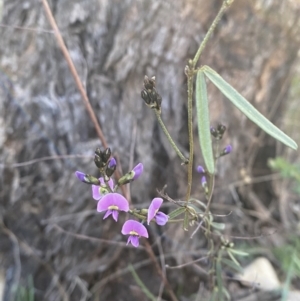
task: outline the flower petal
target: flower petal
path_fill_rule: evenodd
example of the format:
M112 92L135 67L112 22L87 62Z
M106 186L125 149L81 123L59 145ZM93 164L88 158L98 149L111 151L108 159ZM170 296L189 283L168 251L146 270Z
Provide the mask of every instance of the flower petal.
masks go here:
M117 222L119 213L117 210L112 210L112 215L113 219Z
M104 216L103 219L105 219L113 213L113 210L107 210L107 211Z
M157 213L155 217L156 221L156 222L158 225L163 226L168 222L169 216L164 213L160 211L158 212Z
M95 200L100 200L102 196L102 194L100 192L100 186L92 185L92 195Z
M142 236L148 238L148 232L145 226L139 222L134 220L127 220L124 224L122 228L122 229L121 233L124 235L128 235L132 231L136 232L139 236Z
M139 237L135 236L129 236L131 244L135 247L138 247L139 245Z
M115 193L108 193L100 199L97 205L97 211L100 212L107 210L110 206L117 206L118 208L118 210L127 212L129 210L129 206L128 202L121 194Z
M111 157L113 158L109 159L108 164L108 168L112 169L116 167L117 163L115 158Z
M81 171L77 171L76 170L75 175L80 181L85 182L84 177L85 179L85 173L79 172Z
M151 220L154 218L157 211L160 207L163 201L163 199L161 198L154 198L151 203L148 210L147 222L149 226Z
M138 164L134 167L132 171L134 172L134 175L133 180L137 180L135 179L139 178L143 171L143 165L144 164L140 163Z

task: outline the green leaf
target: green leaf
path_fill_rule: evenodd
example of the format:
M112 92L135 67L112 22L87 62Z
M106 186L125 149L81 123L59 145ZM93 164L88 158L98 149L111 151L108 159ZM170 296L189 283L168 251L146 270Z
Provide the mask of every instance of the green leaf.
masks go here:
M223 288L222 271L220 259L217 259L216 262L216 276L218 291L218 297L219 301L225 300L223 298Z
M169 220L171 220L178 216L179 215L185 212L186 211L186 207L178 207L178 208L168 214L169 218Z
M227 249L227 253L233 262L238 266L240 266L239 262L238 262L231 252L233 250Z
M216 229L219 230L224 230L226 226L224 223L211 222L211 226Z
M297 150L298 147L295 141L288 136L278 128L265 117L258 111L238 92L229 84L216 72L208 66L205 66L201 69L205 74L222 93L243 113L263 130L274 138L295 150Z
M198 131L200 146L205 164L208 172L213 175L215 170L214 162L214 158L212 146L211 136L210 129L209 112L207 95L206 84L204 74L201 70L197 72L196 87L196 107L197 113Z
M239 265L238 265L234 262L231 260L224 258L222 258L221 261L232 269L240 273L244 272L243 271L243 268Z
M236 255L241 256L249 256L249 253L242 251L234 249L230 249L230 252Z
M184 216L183 229L186 231L188 231L189 223L189 215L188 211L186 211Z
M153 301L156 301L157 299L149 290L142 281L131 264L128 267L137 284L144 293L148 298L149 299Z

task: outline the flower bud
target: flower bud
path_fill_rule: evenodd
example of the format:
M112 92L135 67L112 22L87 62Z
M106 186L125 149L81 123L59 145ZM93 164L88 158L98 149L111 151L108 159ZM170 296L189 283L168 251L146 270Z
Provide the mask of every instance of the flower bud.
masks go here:
M143 165L144 164L140 163L138 164L134 167L132 171L134 174L133 180L135 180L139 178L143 171Z
M111 150L110 148L106 148L102 153L101 155L103 162L107 163L111 155Z
M96 178L90 175L82 173L83 172L77 171L76 170L75 175L81 182L83 182L89 184L99 185L100 183L99 179Z
M115 158L111 158L108 162L108 163L107 167L106 172L105 172L108 177L111 177L114 172L116 169L117 162L116 162Z
M150 80L149 77L145 75L144 80L144 85L145 89L150 90L152 90L155 86L155 76L153 76Z
M211 135L216 138L218 137L218 135L217 130L213 127L211 125L210 129Z
M203 166L199 165L197 168L197 172L201 174L205 174L205 168L204 170Z
M223 134L224 134L226 130L226 126L222 125L223 124L218 124L217 129L217 130L219 133L219 134L223 136Z
M223 156L231 153L232 151L232 146L231 145L227 145L223 150L220 155L221 156Z
M202 176L201 180L201 184L204 189L206 195L207 193L208 195L208 189L207 180L205 176Z
M146 105L147 105L149 106L151 102L151 100L149 96L147 91L146 90L142 90L141 92L141 96L144 101L145 101Z
M126 174L118 180L118 185L120 186L131 182L135 180L141 175L143 171L143 167L142 163L139 163L139 164L135 166L133 170Z

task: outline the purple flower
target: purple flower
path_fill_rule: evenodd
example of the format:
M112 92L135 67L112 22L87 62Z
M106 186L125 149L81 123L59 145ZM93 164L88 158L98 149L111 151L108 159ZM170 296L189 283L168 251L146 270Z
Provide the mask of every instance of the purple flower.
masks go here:
M106 211L106 212L103 219L105 219L110 215L112 215L113 219L117 222L118 218L119 211L123 211L128 212L129 208L129 206L128 202L121 194L115 193L109 193L105 195L99 200L99 201L97 205L97 211L99 212Z
M148 213L147 222L149 226L151 220L154 218L155 218L157 224L161 226L165 225L168 221L169 216L160 211L158 211L163 202L163 199L161 198L154 198L151 203L148 210Z
M129 235L127 242L127 246L130 242L134 247L138 247L139 245L139 238L142 236L148 238L148 232L145 226L139 222L138 222L134 220L127 220L123 225L121 233L124 235Z
M143 165L144 164L140 163L134 167L132 171L134 174L133 180L134 180L138 179L141 174L142 174L143 170Z
M98 201L105 195L109 192L106 186L104 179L101 177L100 179L99 177L100 185L101 186L96 185L92 185L92 195L94 199ZM112 191L114 188L114 183L112 179L111 178L108 182L108 184Z

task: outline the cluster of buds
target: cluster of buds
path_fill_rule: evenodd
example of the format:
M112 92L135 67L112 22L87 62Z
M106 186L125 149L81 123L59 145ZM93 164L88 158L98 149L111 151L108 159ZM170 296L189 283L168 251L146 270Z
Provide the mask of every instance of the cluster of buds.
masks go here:
M141 96L144 101L145 101L146 105L153 109L155 109L160 112L161 110L161 105L162 99L160 95L158 93L155 88L155 76L154 76L151 78L145 75L144 80L144 88L141 92Z
M136 212L129 209L129 204L126 198L120 194L116 192L119 186L129 183L139 178L143 171L143 166L141 162L137 165L129 172L119 179L117 185L114 185L114 181L111 177L116 168L116 161L114 157L110 158L111 152L109 148L103 151L101 151L98 147L95 152L95 163L103 177L97 178L83 173L79 171L75 172L76 177L82 182L92 185L92 196L97 202L97 212L105 212L103 219L105 219L110 216L117 222L118 220L119 212ZM155 198L152 201L148 209L141 209L139 215L143 221L147 221L148 225L153 220L159 225L164 226L167 222L169 217L158 209L161 207L163 200L160 198ZM121 231L122 235L129 235L127 243L131 243L134 247L139 247L139 238L144 237L148 238L148 232L145 226L140 222L133 220L127 220L124 224Z
M111 177L116 169L116 162L115 158L110 158L111 156L111 152L110 148L108 148L103 151L100 150L100 148L97 148L95 152L94 161L96 166L98 167L101 174L109 178Z
M226 130L226 126L222 124L218 124L217 128L211 127L210 130L211 134L216 140L220 140L222 139L224 134ZM231 153L232 151L232 147L231 145L227 145L222 151L220 154L217 154L217 158L223 156L224 156Z
M217 128L211 127L210 130L212 136L218 140L221 140L222 139L224 134L226 130L226 126L222 125L223 124L218 124Z

